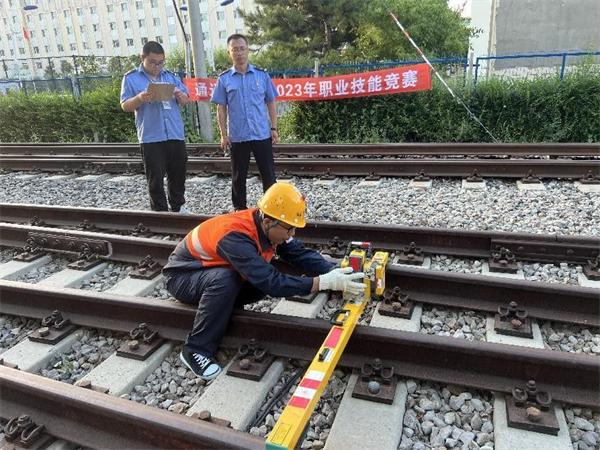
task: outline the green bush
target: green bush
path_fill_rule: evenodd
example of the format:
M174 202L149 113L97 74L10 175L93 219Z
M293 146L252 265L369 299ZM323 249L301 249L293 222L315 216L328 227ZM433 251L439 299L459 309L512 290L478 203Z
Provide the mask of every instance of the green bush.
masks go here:
M491 142L490 137L451 96L445 88L434 78L433 90L411 94L382 96L318 102L299 102L293 105L286 118L286 139L291 141L364 143L371 142ZM455 83L451 87L500 142L600 142L600 74L588 70L570 75L561 81L558 77L515 80L494 79L467 86Z
M318 102L298 102L278 121L283 142L343 142L354 143L387 142L490 142L491 138L486 133L449 94L434 77L433 90L411 94L382 96ZM600 74L586 69L560 80L556 77L506 81L495 79L480 82L475 86L455 82L451 87L481 120L500 142L600 142ZM29 95L13 93L0 97L0 142L137 142L133 113L123 113L119 104L120 79L116 79L111 83L85 93L77 99L70 95L45 93ZM194 130L192 113L183 113L187 141L201 143L201 138ZM215 107L211 106L216 142L219 138Z

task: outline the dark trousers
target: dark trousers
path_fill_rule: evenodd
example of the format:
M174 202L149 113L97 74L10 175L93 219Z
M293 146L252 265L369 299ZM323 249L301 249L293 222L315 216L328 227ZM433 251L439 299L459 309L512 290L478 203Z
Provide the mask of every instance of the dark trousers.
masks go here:
M206 356L213 357L220 343L228 325L234 307L240 308L249 303L253 303L263 298L266 295L246 281L233 269L220 267L215 267L189 271L171 272L166 284L167 289L172 296L183 303L198 305L192 329L188 336L185 344L190 351Z
M232 192L232 201L234 209L243 209L247 207L246 181L250 159L250 154L252 153L258 167L263 186L263 192L276 182L271 138L263 140L249 141L232 143L231 150Z
M168 211L170 206L172 212L179 212L180 208L185 202L185 187L187 154L185 142L180 140L168 140L160 142L140 144L147 182L151 209L155 211ZM167 175L168 205L164 189L164 179Z

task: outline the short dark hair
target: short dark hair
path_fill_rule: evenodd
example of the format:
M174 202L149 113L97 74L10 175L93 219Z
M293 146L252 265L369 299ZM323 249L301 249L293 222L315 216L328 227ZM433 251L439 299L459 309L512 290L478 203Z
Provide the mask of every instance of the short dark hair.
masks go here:
M155 41L149 41L144 44L142 51L142 56L147 56L151 53L160 54L164 54L165 53L163 48L161 44Z
M227 45L229 45L230 41L239 39L243 39L245 42L247 46L248 44L248 40L246 36L242 34L236 33L231 35L227 38Z

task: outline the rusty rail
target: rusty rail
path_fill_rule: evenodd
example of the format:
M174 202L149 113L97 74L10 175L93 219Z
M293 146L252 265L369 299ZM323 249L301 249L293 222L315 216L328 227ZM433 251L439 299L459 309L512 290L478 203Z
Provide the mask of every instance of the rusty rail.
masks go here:
M0 404L0 416L7 418L27 414L39 425L44 425L47 432L53 436L87 448L156 449L174 448L239 449L264 449L264 439L182 415L169 412L97 392L6 367L0 365L0 390L2 397Z
M341 159L321 158L276 158L276 171L280 174L286 173L301 176L320 176L325 174L337 176L361 176L375 175L383 177L413 177L423 172L429 176L444 177L468 177L476 171L481 177L508 178L522 178L530 174L542 178L560 178L579 179L589 175L600 176L600 165L597 160L543 159L402 159L395 158L366 159L357 157ZM1 157L0 165L4 170L83 171L118 173L143 173L143 165L141 159L137 158L86 157L72 158L31 157L27 158ZM191 157L187 162L188 173L230 175L231 167L229 157ZM250 162L250 173L259 174L255 162Z
M498 144L488 143L382 143L380 144L279 144L274 146L274 155L308 155L317 156L366 155L371 156L386 155L390 156L407 155L462 155L527 156L600 156L600 145L596 143L502 143ZM100 144L80 143L2 143L0 147L0 155L40 155L99 155L114 156L135 155L139 154L139 145L126 143L104 143ZM196 156L217 154L221 152L217 144L187 144L188 154Z
M394 373L403 376L508 393L517 385L523 385L532 377L540 388L551 393L554 399L567 403L599 408L598 388L600 381L600 358L595 356L488 343L474 342L451 338L361 326L357 326L341 361L343 367L360 368L364 361L378 358L394 366ZM195 309L187 305L148 298L138 298L70 289L62 289L0 280L0 313L40 318L57 308L76 325L127 331L140 322L148 323L166 338L180 341L184 339L194 321ZM268 350L276 356L309 360L314 356L314 350L319 347L330 328L326 321L244 311L233 314L224 343L226 347L236 347L252 338L268 344Z
M538 282L491 278L478 275L472 275L407 268L391 264L386 273L388 286L397 285L411 293L416 301L429 304L442 304L448 306L490 312L495 312L499 306L505 306L512 300L516 301L525 308L531 308L530 316L541 319L567 322L591 326L600 326L600 299L596 289L574 286L550 285ZM12 247L20 247L24 245L30 233L45 234L50 240L53 235L105 241L111 250L110 260L132 263L139 263L144 256L149 255L156 261L164 265L177 242L78 231L56 230L48 228L0 223L0 245ZM280 266L285 271L288 267Z
M370 241L375 248L396 251L413 242L427 254L442 254L488 259L498 244L510 249L518 260L583 263L595 258L600 250L600 237L593 237L500 232L490 232L448 229L318 221L312 221L307 224L306 228L297 230L297 236L306 244L327 247L335 236L344 242L355 241ZM74 228L84 223L107 232L131 233L135 228L145 228L149 234L184 235L198 224L213 216L205 215L185 215L147 211L82 208L25 204L0 203L0 217L3 222Z

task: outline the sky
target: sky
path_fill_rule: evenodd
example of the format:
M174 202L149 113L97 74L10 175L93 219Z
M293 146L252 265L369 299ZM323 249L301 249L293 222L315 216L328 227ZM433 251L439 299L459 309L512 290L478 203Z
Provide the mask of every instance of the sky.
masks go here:
M471 15L471 4L472 0L448 0L448 2L449 6L453 9L459 9L464 7L462 16L466 17L470 17Z

